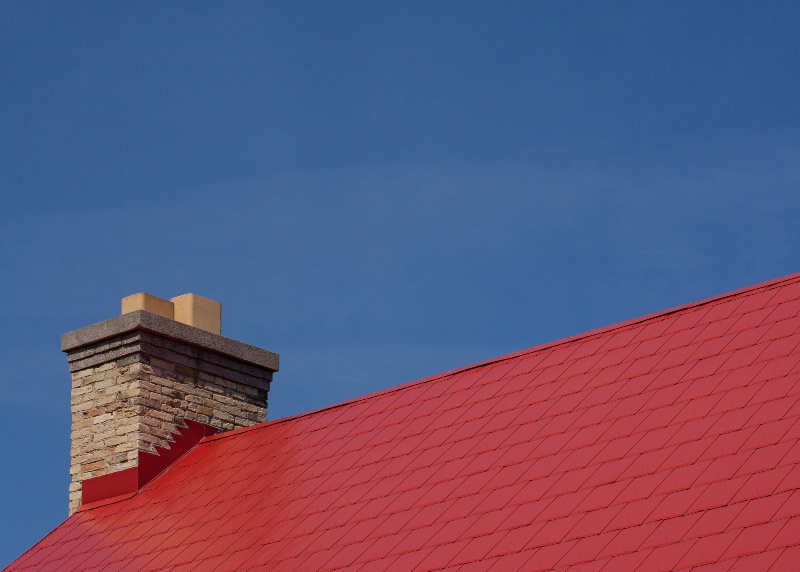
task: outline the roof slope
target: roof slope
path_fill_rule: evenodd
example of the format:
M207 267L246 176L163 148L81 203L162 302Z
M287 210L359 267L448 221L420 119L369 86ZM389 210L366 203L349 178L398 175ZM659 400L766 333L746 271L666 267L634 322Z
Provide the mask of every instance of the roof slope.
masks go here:
M636 570L690 570L706 572L800 569L800 274L788 278L434 377L318 411L208 438L138 494L129 499L76 513L10 566L10 570L220 570L459 571L556 570L574 572Z

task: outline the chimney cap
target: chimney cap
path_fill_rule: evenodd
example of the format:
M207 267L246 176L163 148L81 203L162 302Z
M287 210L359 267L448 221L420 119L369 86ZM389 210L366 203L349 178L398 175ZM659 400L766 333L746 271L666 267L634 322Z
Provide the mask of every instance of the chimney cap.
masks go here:
M237 359L275 371L279 370L279 358L278 354L192 326L143 310L136 310L113 318L63 334L61 338L61 350L67 352L133 331L142 330L150 332Z

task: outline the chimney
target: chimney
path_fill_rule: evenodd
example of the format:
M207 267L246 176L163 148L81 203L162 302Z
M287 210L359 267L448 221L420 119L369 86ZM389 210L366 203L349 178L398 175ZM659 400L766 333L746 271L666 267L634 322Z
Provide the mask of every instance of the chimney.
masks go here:
M122 299L122 315L62 335L62 350L66 352L72 379L72 435L69 506L70 515L82 506L95 505L133 494L206 435L251 425L266 421L267 397L273 373L278 370L279 358L277 354L221 336L221 305L217 302L191 293L165 300L142 292Z

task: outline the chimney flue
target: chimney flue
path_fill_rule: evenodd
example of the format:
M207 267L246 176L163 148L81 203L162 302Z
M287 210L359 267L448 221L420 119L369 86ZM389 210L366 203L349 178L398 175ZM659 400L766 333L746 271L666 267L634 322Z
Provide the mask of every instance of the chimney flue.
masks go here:
M248 426L266 420L267 396L273 373L278 370L279 358L277 354L221 336L221 308L218 302L193 294L187 294L166 300L142 292L122 299L123 315L62 335L62 350L66 352L72 377L72 429L70 515L83 504L99 502L112 497L133 493L206 434Z

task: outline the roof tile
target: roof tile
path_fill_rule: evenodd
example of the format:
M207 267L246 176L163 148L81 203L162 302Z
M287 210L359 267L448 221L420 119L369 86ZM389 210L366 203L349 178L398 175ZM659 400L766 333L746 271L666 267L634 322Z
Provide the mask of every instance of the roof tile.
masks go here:
M655 529L659 526L659 523L649 523L641 525L627 528L618 531L614 537L598 555L598 558L619 556L631 552L638 550L646 538L650 536Z
M532 550L517 551L510 553L506 553L501 557L495 560L493 565L488 569L492 572L503 572L511 570L526 570L526 564L533 556L537 549L530 549Z
M771 570L781 571L786 570L795 570L800 562L800 547L795 545L789 547L784 550L771 550L765 553L771 560L771 555L778 553L779 555L772 565Z
M611 572L625 570L637 570L644 560L649 556L653 549L647 549L625 553L612 557L601 570L604 572Z
M648 497L653 494L654 490L660 485L667 476L667 472L664 471L634 478L622 492L614 500L615 503L625 503L636 500L640 500Z
M522 552L524 548L535 536L543 527L545 523L535 523L509 530L501 537L501 541L492 548L487 554L487 556L500 556Z
M673 568L693 546L698 540L691 540L668 544L654 548L650 552L640 565L642 570L669 570Z
M602 533L622 509L624 505L619 504L595 510L584 513L581 519L565 538L570 539L592 536ZM617 531L613 531L615 537Z
M781 529L771 540L767 548L770 549L795 546L799 537L800 539L800 517L794 517L784 520L785 524Z
M609 543L616 536L617 532L607 533L584 537L577 541L557 564L560 566L570 566L587 562L594 560L597 556Z
M786 523L785 521L775 521L749 527L742 530L720 558L724 559L758 554L762 554L770 542L780 531ZM729 534L733 534L739 531L729 531Z
M577 542L576 540L569 541L540 547L526 564L525 569L531 572L542 572L552 570L559 561L574 547Z
M779 510L791 497L791 493L786 492L780 494L762 497L748 501L743 509L732 522L730 526L732 529L752 526L765 523L771 520ZM781 517L776 520L782 520Z
M639 548L645 548L658 547L677 543L687 536L687 531L693 527L701 517L701 513L694 513L675 517L662 520L651 534L640 544Z
M622 509L606 528L607 531L615 530L637 526L646 522L649 517L665 497L651 497L649 498L631 502L625 504Z
M740 533L737 529L717 534L698 538L687 553L680 560L676 566L680 568L692 567L717 562L733 542L736 540Z

